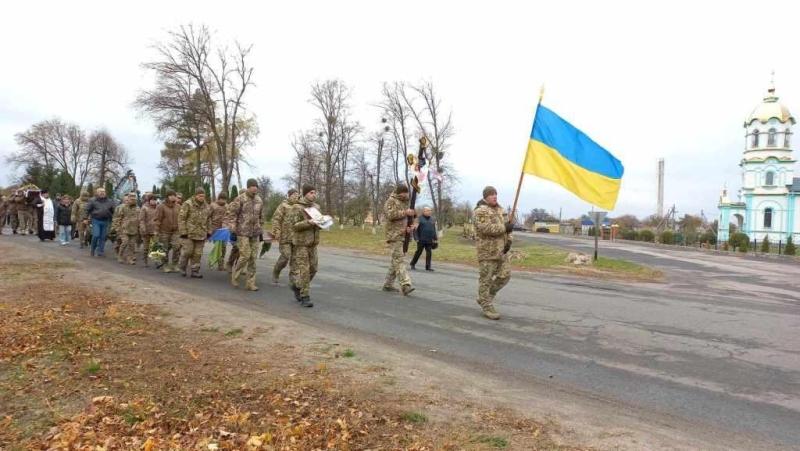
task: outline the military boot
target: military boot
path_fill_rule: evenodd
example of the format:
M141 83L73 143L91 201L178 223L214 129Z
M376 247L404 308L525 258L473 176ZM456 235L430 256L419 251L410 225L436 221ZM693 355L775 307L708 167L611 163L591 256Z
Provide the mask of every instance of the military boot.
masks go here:
M255 282L249 281L248 281L246 285L246 289L249 291L257 291L260 289L256 286Z
M301 302L302 299L300 290L296 285L292 284L291 287L291 288L294 293L294 294L296 301Z
M304 296L300 298L300 305L303 307L310 308L314 306L313 301L312 303L309 296Z
M201 279L204 277L202 276L204 275L200 274L199 269L192 269L191 272L190 277L193 278Z
M394 286L390 285L385 285L382 287L382 291L389 292L399 292L399 289Z
M488 304L488 305L482 307L482 311L484 316L492 320L499 320L500 316L498 312L497 312L492 304Z
M401 287L401 291L404 296L408 296L409 294L415 290L415 289L412 285L408 284L406 285L402 285Z

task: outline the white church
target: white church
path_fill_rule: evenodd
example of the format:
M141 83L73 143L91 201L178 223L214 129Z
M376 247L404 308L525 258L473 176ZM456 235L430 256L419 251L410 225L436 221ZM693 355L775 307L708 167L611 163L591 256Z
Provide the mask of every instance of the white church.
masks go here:
M773 84L763 100L746 119L744 125L746 139L744 152L740 164L742 175L741 187L736 201L732 201L724 189L720 197L719 208L718 237L719 241L727 241L734 225L736 230L747 234L752 242L754 238L760 242L768 235L770 242L786 241L790 234L796 244L800 234L800 211L796 214L800 197L800 178L793 178L795 160L792 154L792 130L795 120L786 106L780 103Z

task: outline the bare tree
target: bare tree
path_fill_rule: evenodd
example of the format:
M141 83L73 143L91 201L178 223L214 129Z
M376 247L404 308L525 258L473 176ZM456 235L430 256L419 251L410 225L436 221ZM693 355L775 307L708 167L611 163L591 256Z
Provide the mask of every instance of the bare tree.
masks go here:
M135 104L153 118L159 128L173 129L177 134L182 130L192 131L185 136L198 137L205 133L213 141L217 167L221 178L221 190L228 192L232 177L241 157L240 125L253 117L247 113L244 95L252 85L253 68L249 63L249 57L252 46L235 45L235 50L231 51L226 47L215 48L208 27L188 25L169 33L169 40L156 45L155 49L159 56L157 61L145 63L143 67L154 72L156 76L156 85L153 89L141 92ZM199 140L191 140L198 150L201 144ZM198 178L200 175L200 164L198 164Z
M320 117L314 121L323 162L323 209L330 212L333 208L334 184L336 180L336 170L341 161L343 147L341 135L346 128L350 114L349 107L349 102L351 95L350 89L340 80L329 80L319 83L315 83L312 87L312 96L310 103L319 110Z
M315 148L316 138L308 132L303 133L297 133L294 137L291 144L295 154L292 160L292 172L283 178L288 185L300 190L304 184L309 184L315 186L319 186L321 168L323 164L323 158L320 152Z
M93 177L98 181L97 186L104 186L106 180L113 180L115 184L125 173L127 167L130 166L131 161L124 147L113 138L107 130L102 129L97 131L92 132L88 139L88 146L91 157L93 160L92 167Z
M17 166L28 166L36 164L61 171L70 177L76 184L80 190L86 182L92 162L85 133L78 125L66 123L57 118L36 123L27 130L15 135L19 150L13 153L7 158L8 162Z
M443 200L446 193L443 177L445 173L451 185L456 181L454 171L443 162L445 151L449 145L449 141L455 133L452 124L452 113L443 111L440 100L431 82L424 82L411 88L422 102L421 108L416 108L412 97L405 95L404 101L415 121L421 134L427 137L430 144L430 159L429 166L431 171L435 171L441 177L428 177L428 184L431 191L434 207L437 217L442 217L444 212ZM437 225L441 229L443 221L437 221Z
M412 111L406 100L408 96L407 92L408 88L403 82L383 83L382 94L383 100L379 105L389 122L393 140L390 147L392 151L391 155L395 177L395 183L399 185L402 178L408 185L410 181L409 167L407 162L408 146L410 141L411 125L413 120Z

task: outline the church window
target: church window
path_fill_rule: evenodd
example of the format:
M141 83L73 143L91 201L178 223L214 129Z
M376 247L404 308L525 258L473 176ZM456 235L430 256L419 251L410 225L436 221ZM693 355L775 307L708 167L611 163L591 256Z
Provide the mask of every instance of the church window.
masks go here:
M753 131L752 136L752 147L755 148L759 147L759 132L757 129Z
M766 174L765 181L765 185L768 186L772 186L775 184L774 181L774 172L770 171L769 170Z
M771 208L766 208L764 211L764 228L771 228L772 226L772 219L773 209Z
M776 129L774 128L770 128L768 133L768 141L767 146L770 147L774 147L776 144Z
M784 146L785 148L789 148L790 146L790 141L791 131L787 129L784 134Z

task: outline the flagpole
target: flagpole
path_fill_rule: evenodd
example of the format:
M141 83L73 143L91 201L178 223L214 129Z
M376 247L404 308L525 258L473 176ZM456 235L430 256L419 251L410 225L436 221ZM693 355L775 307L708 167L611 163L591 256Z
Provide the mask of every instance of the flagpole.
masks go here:
M515 222L517 207L522 184L525 174L524 170L526 165L528 153L526 149L526 153L516 191L514 199L513 205L509 219L510 222ZM540 88L539 98L536 109L535 108L532 130L535 128L537 113L542 101L544 93L544 84Z

